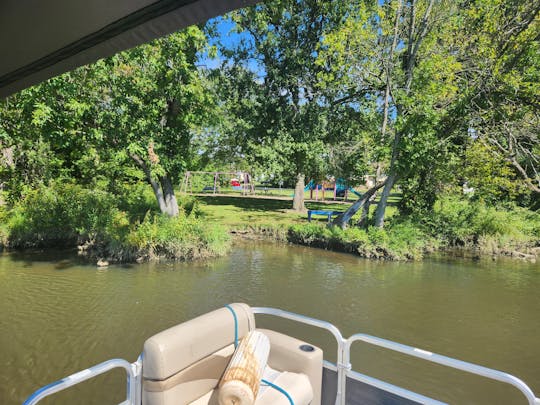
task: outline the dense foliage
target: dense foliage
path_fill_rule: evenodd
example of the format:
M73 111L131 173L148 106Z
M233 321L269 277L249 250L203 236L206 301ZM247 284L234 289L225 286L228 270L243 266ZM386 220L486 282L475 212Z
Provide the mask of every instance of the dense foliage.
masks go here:
M116 195L100 190L90 189L68 182L57 181L48 186L41 186L28 192L23 199L19 200L9 212L2 214L3 224L0 233L0 243L12 248L65 247L79 246L80 253L88 256L111 261L128 261L152 259L162 259L187 260L215 256L225 254L229 247L229 238L224 229L217 225L207 225L199 216L195 201L190 198L182 198L178 216L172 217L157 213L154 200L148 193L139 194L136 186L125 186L120 195Z
M494 0L464 1L408 0L364 1L271 0L232 13L200 27L195 26L46 81L0 102L0 243L15 247L87 244L119 257L197 257L224 251L225 233L200 222L197 211L178 201L175 191L185 170L245 170L263 178L295 185L293 209L304 210L304 184L311 179L318 182L338 177L353 185L363 185L367 174L376 180L359 200L333 222L342 230L310 228L291 230L299 242L314 239L353 241L364 249L381 246L397 258L420 249L422 239L438 241L432 245L480 245L489 239L491 246L526 249L538 242L538 210L540 206L540 3L526 0ZM399 216L389 221L387 208L390 194L400 192Z

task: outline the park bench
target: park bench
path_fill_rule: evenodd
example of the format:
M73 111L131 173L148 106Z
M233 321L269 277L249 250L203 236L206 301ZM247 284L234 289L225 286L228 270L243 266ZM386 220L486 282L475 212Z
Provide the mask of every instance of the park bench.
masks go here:
M312 221L311 220L312 215L320 215L325 216L328 218L328 222L330 222L332 218L332 216L336 216L342 213L341 211L320 210L308 210L308 222Z

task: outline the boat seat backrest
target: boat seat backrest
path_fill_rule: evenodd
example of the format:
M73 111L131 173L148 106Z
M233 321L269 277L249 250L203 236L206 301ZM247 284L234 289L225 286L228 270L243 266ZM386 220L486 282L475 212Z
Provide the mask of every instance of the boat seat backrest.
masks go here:
M216 386L234 351L235 329L235 323L233 315L228 308L221 308L168 329L153 336L145 342L143 352L143 405L170 405L187 404L203 395ZM255 328L255 319L250 307L245 304L236 303L231 305L236 315L238 323L238 339L244 337L247 333Z

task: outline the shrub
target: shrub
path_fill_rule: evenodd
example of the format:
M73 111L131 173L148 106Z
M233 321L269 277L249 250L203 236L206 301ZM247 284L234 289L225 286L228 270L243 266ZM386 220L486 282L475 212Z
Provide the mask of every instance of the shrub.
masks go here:
M112 196L102 190L89 190L74 184L57 182L48 187L42 186L30 191L19 201L15 204L8 218L9 238L11 246L16 247L71 245L86 239L94 240L103 238L104 232L117 210Z
M116 189L112 191L117 197L117 205L120 210L128 213L130 221L142 221L146 214L150 211L155 211L159 210L156 199L150 186L146 183L139 182L134 184L126 183L117 184Z
M3 205L0 205L0 252L2 251L4 247L8 244L8 237L9 233L7 223L7 215L8 215L7 211Z
M230 239L228 234L222 227L206 224L194 217L187 215L181 211L179 217L173 218L159 214L155 215L147 214L143 221L132 228L124 241L124 249L131 252L138 258L156 259L160 258L188 260L221 255L227 252L230 245Z
M367 230L353 227L344 230L337 227L330 228L316 224L293 225L289 229L288 237L291 242L312 246L355 253L363 257L379 259L399 260L406 259L417 259L422 257L423 251L434 243L418 228L409 223L401 223L385 229L371 227Z
M183 209L186 215L193 215L197 217L201 216L202 212L199 205L198 201L195 197L190 195L184 194L177 196L177 201L180 208Z
M487 206L483 201L472 201L451 196L444 196L438 201L432 214L420 219L419 222L423 223L430 234L440 236L444 243L451 246L467 246L487 244L491 246L498 245L500 249L506 245L512 246L536 244L540 242L540 238L537 231L540 227L540 214L523 208L514 206L503 206L499 207Z
M80 245L80 252L92 257L108 258L113 261L131 261L137 259L147 259L162 258L186 260L221 255L226 252L230 245L229 235L223 228L206 223L198 219L196 201L191 197L183 199L180 214L176 219L156 213L150 200L154 196L148 194L145 188L136 185L125 186L119 198L101 189L90 190L71 183L54 182L50 187L42 186L34 190L28 191L23 199L18 202L7 216L7 225L0 229L0 246L3 239L12 247L34 247L71 246ZM119 209L117 205L130 210L126 211Z

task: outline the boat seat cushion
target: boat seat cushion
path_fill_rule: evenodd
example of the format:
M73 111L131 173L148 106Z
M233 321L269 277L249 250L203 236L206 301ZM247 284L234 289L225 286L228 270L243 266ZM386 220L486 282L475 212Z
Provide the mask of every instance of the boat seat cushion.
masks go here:
M142 405L160 405L217 404L216 388L235 350L234 345L235 336L234 317L229 309L222 308L166 330L148 339L144 344L143 359L143 376ZM284 388L294 399L295 405L311 403L315 405L320 403L320 397L322 374L322 352L318 347L310 352L303 352L299 347L306 343L267 329L262 331L270 338L271 347L268 366L280 371L274 383ZM238 339L243 338L250 331L255 329L255 319L250 307L245 304L231 304L238 321ZM255 405L278 404L288 405L289 401L284 395L275 389L261 386Z
M144 345L143 356L143 380L142 405L173 405L186 404L198 398L203 394L216 387L234 351L235 331L234 317L229 309L221 308L173 327L157 334L147 340ZM231 304L238 321L238 338L243 338L247 333L255 328L255 319L250 307L245 304ZM182 401L177 400L182 397Z
M151 337L145 342L143 352L143 378L160 382L168 378L216 352L234 343L235 336L234 319L229 309L221 308L170 328ZM235 312L238 322L238 339L244 337L247 333L255 328L255 319L250 307L245 304L236 303L231 305Z

